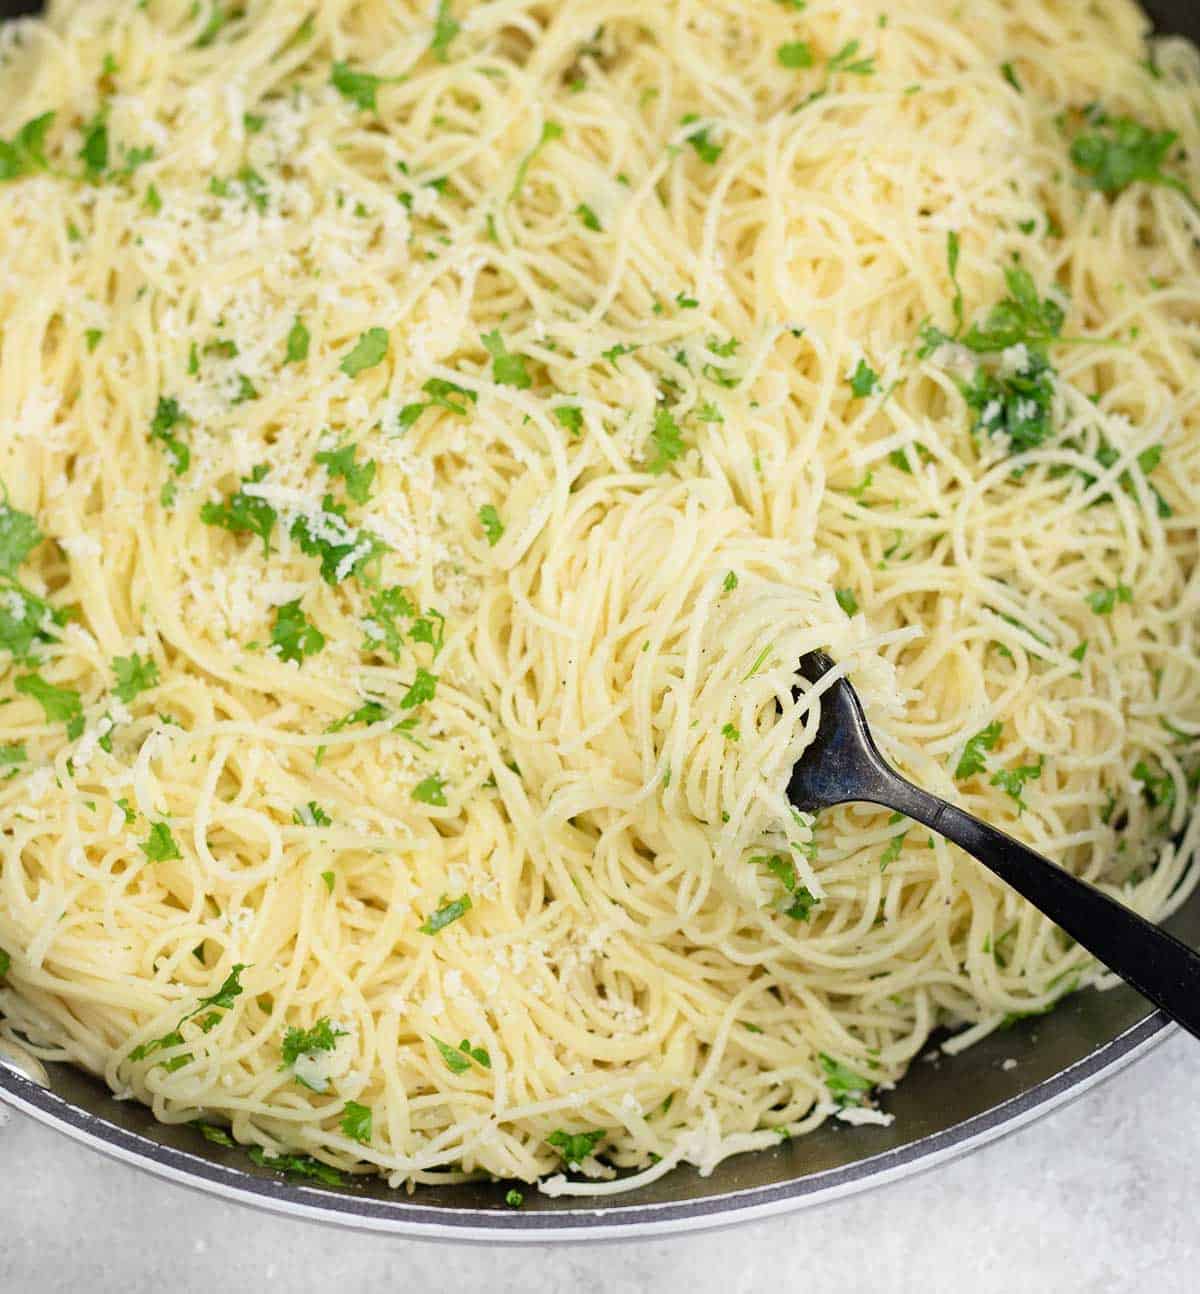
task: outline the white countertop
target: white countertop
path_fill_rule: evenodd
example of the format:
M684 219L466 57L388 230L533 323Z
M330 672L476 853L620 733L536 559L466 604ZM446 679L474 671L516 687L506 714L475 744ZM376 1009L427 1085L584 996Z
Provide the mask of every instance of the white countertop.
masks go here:
M554 1248L489 1250L345 1232L266 1215L171 1185L109 1160L17 1114L0 1129L0 1291L24 1294L238 1294L242 1291L354 1294L361 1290L410 1290L417 1294L592 1294L771 1292L971 1294L1107 1294L1136 1288L1154 1294L1194 1291L1200 1283L1200 1230L1196 1205L1200 1174L1200 1045L1177 1035L1148 1057L1070 1106L996 1144L917 1178L821 1208L734 1229L668 1240Z

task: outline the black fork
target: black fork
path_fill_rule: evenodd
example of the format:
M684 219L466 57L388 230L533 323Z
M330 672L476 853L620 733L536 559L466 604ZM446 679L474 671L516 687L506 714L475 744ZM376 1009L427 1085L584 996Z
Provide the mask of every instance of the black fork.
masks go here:
M1196 1037L1200 1037L1200 956L1175 938L1003 832L955 806L911 784L886 763L872 739L860 701L848 680L840 677L821 694L818 732L794 768L787 793L797 809L810 812L855 800L887 807L941 834L982 863L1032 903L1112 971L1122 977ZM818 684L835 663L823 652L811 652L801 658L800 675L811 684Z

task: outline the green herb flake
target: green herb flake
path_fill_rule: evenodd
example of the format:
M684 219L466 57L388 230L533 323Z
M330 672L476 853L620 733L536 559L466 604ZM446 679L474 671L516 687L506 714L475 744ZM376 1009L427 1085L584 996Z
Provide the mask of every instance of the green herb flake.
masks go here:
M343 1176L338 1170L310 1156L287 1154L273 1154L258 1146L252 1146L247 1152L252 1161L259 1166L291 1176L315 1180L325 1185L340 1186L344 1184Z
M577 1166L594 1154L596 1148L606 1135L605 1130L595 1130L572 1134L562 1130L555 1130L546 1139L548 1144L559 1152L561 1159L568 1167Z
M373 1114L371 1108L352 1100L348 1100L344 1107L340 1122L341 1131L351 1139L365 1145L370 1143L372 1135Z
M301 664L305 657L319 653L327 643L325 637L309 620L301 608L301 598L275 607L275 619L272 630L272 650L282 662Z
M1071 141L1070 160L1092 187L1110 195L1118 193L1137 181L1170 188L1182 194L1194 209L1198 205L1185 181L1161 169L1180 138L1175 130L1155 131L1126 116L1111 117L1102 111L1092 110L1088 115L1089 128Z
M853 590L849 588L840 588L835 591L835 598L840 608L849 616L855 616L859 610L859 603Z
M800 69L812 67L814 60L810 45L804 41L795 41L782 44L777 48L776 54L777 62L783 67L791 69Z
M491 1069L490 1055L484 1048L472 1048L468 1040L464 1039L456 1048L430 1034L448 1068L455 1074L461 1074L470 1069L473 1061L485 1069Z
M494 547L504 534L505 527L495 506L491 504L485 504L479 508L478 518L483 529L489 546Z
M494 329L481 336L484 347L492 358L492 378L497 384L514 387L518 389L528 389L532 384L532 379L526 369L524 356L509 353L498 330Z
M343 358L340 364L340 370L348 376L354 378L364 371L382 363L388 353L389 339L387 331L381 327L372 327L361 334L357 343Z
M45 720L50 723L61 722L66 725L68 738L73 741L83 734L84 724L81 695L78 691L53 685L36 673L16 677L14 685L16 691L35 700L42 709Z
M831 1097L839 1106L846 1107L858 1106L863 1104L873 1085L871 1080L865 1078L822 1051L819 1058L826 1087Z
M1009 797L1013 799L1022 811L1025 807L1023 793L1026 782L1040 777L1043 770L1044 760L1040 757L1036 765L1019 765L1009 769L998 770L990 779L990 784L1002 788Z
M463 917L472 907L472 902L469 896L464 894L457 899L449 900L443 899L440 906L428 917L424 920L418 928L421 933L432 936L437 934L449 925Z
M1087 595L1085 600L1092 611L1098 615L1110 615L1118 603L1132 603L1132 590L1121 582L1114 587L1095 590Z
M437 60L444 63L449 60L449 46L461 28L461 24L453 17L449 0L440 0L435 17L435 24L430 46L430 50Z
M602 232L602 226L599 218L592 207L585 203L579 203L575 209L575 214L578 215L585 228L595 232Z
M150 438L162 444L171 463L172 470L177 477L184 474L190 464L190 449L175 433L174 428L190 425L191 419L174 398L160 396L150 425Z
M114 689L116 696L124 703L129 704L137 695L158 685L159 674L156 662L148 657L144 661L137 652L128 657L118 657L113 660L112 665L116 683Z
M762 866L781 883L782 892L772 905L775 911L790 918L808 922L813 906L820 902L808 888L801 884L792 859L782 854L777 853L754 857L749 860L749 866Z
M15 575L21 565L43 538L33 515L12 508L5 499L0 505L0 575L11 577Z
M298 808L293 811L293 822L297 825L311 827L327 827L332 825L332 820L320 805L315 801L310 800L307 804Z
M149 837L141 843L141 848L148 861L153 863L177 860L181 860L183 856L168 824L164 820L152 823Z
M348 496L356 503L364 504L368 502L377 467L373 459L360 464L355 463L357 448L356 444L347 444L335 450L318 452L314 458L317 463L326 467L330 476L344 480Z
M654 475L662 474L670 464L683 456L685 448L680 427L670 412L664 408L660 407L656 410L654 422L649 439L655 455L646 463L646 470Z
M547 144L561 138L563 134L562 127L553 121L545 121L542 126L537 142L523 157L518 165L513 184L508 195L508 201L513 201L520 193L526 180L530 166L534 160Z
M880 390L880 382L878 376L867 363L865 359L860 358L854 372L847 380L855 397L862 399L870 396Z
M386 551L386 544L369 529L353 527L346 519L344 506L336 504L332 496L326 494L319 513L298 516L288 532L304 554L320 559L320 574L327 584L335 585L352 576L360 576L366 567Z
M576 405L560 405L553 408L552 413L557 421L574 436L578 436L582 434L584 424L582 409Z
M55 119L55 112L48 112L26 122L17 132L11 141L0 140L0 183L48 169L49 164L45 155L45 138Z
M248 477L242 478L242 487L222 503L206 502L201 509L201 520L206 524L222 528L236 534L247 533L258 535L263 541L265 557L270 555L270 537L277 520L277 513L271 505L255 494L246 492L245 486L258 484L266 477L268 469L265 465L258 465Z
M197 1120L192 1124L208 1142L227 1148L234 1148L236 1143L225 1128L205 1121Z
M376 92L385 79L376 75L352 68L347 62L338 61L333 64L330 77L330 84L346 99L362 110L377 111Z
M881 856L880 863L880 872L885 871L888 866L900 857L904 844L907 832L892 837Z
M302 362L308 357L310 342L310 336L309 331L301 318L296 316L287 336L285 362L289 364Z
M969 739L956 766L954 776L961 781L984 771L986 767L985 753L994 750L1002 733L1002 723L996 719Z

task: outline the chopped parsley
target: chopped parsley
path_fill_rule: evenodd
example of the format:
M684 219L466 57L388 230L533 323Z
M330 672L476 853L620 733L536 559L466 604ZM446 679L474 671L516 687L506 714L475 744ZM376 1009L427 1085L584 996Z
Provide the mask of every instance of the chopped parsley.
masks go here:
M196 1007L182 1017L174 1030L160 1037L138 1045L129 1054L130 1061L139 1061L163 1049L182 1044L184 1040L181 1031L183 1024L202 1013L206 1013L198 1023L203 1033L208 1033L220 1020L220 1012L231 1008L235 1000L243 991L240 981L240 973L248 967L239 963L234 965L216 993L200 999ZM169 1061L158 1061L167 1072L172 1072L192 1060L191 1052L179 1054Z
M1005 269L1005 279L1009 294L993 307L982 323L974 323L962 337L962 344L977 353L999 352L1020 344L1044 349L1060 337L1064 319L1062 307L1050 297L1040 298L1033 276L1019 266Z
M734 571L730 570L725 575L722 585L723 591L728 592L735 590L738 586L739 581L737 575Z
M448 1068L455 1074L460 1074L469 1070L473 1061L485 1069L492 1068L488 1052L481 1047L472 1048L468 1040L462 1040L458 1047L453 1047L431 1034L431 1036Z
M1071 161L1090 186L1110 195L1119 193L1136 181L1171 188L1182 194L1194 209L1198 205L1188 185L1178 177L1161 169L1180 138L1175 130L1155 131L1127 116L1111 117L1102 110L1094 108L1085 115L1088 129L1076 136L1070 147Z
M387 550L383 541L367 528L355 528L345 519L345 506L336 504L332 496L327 494L318 513L296 517L289 533L304 554L320 559L320 574L327 584L335 585L350 576L360 576L367 565Z
M414 786L411 797L416 801L436 807L445 807L447 803L445 792L446 781L436 774L431 774L423 779Z
M504 1198L504 1202L507 1208L518 1209L522 1207L524 1203L524 1196L522 1192L514 1188L507 1191Z
M491 504L485 504L478 510L478 517L485 534L488 544L493 547L498 543L504 533L505 527L495 506Z
M450 398L452 396L461 396L472 403L477 402L478 397L476 393L443 379L434 378L427 381L421 390L431 398L427 401L407 403L400 411L398 420L402 430L407 430L413 426L426 409L434 407L443 408L461 417L468 416L469 410L466 405Z
M175 428L190 425L191 419L175 399L160 396L150 426L150 438L162 444L170 460L173 474L180 477L186 472L190 463L190 449L175 433Z
M595 232L602 232L602 226L599 218L592 207L585 203L579 203L575 209L575 214L578 215L585 228Z
M201 1134L205 1139L211 1143L228 1148L236 1148L236 1143L225 1128L200 1120L195 1120L192 1124Z
M332 820L320 805L315 801L310 800L307 804L298 808L293 811L293 821L296 825L312 827L327 827L332 825Z
M366 637L362 650L378 650L381 646L391 653L394 659L399 660L406 634L397 621L401 619L412 619L416 614L416 608L400 586L391 586L373 595L368 618L364 622Z
M1116 587L1098 589L1088 594L1085 599L1091 610L1098 615L1107 615L1111 614L1117 603L1132 603L1132 592L1130 588L1122 583L1118 583Z
M855 616L859 610L859 605L854 591L849 588L840 588L835 591L835 598L840 608L849 616Z
M557 422L575 436L579 436L583 429L583 416L582 409L575 405L561 405L553 408L552 412Z
M282 1061L281 1070L293 1069L297 1061L303 1057L312 1057L321 1052L331 1052L336 1048L338 1039L346 1035L346 1031L335 1026L328 1017L321 1017L311 1028L303 1029L293 1026L286 1030L281 1047ZM316 1088L299 1075L295 1075L298 1081L313 1090L324 1090L324 1088Z
M1141 783L1144 797L1152 807L1173 808L1176 797L1176 787L1173 779L1169 774L1161 773L1156 774L1144 760L1139 760L1133 770L1133 778Z
M325 636L310 622L301 608L301 599L296 599L276 607L274 624L272 630L272 651L283 662L301 664L305 657L316 654L322 650L326 643Z
M422 667L417 669L413 683L410 685L400 703L402 709L412 709L435 698L438 676L431 673Z
M286 338L286 346L285 363L294 363L303 362L308 356L310 341L309 331L301 318L296 316Z
M532 380L525 366L525 357L509 353L498 330L494 329L481 336L482 343L492 359L492 375L495 382L500 385L512 386L518 389L528 389L532 384Z
M569 1166L578 1165L594 1154L596 1148L606 1135L605 1130L596 1130L577 1133L569 1133L560 1129L553 1132L547 1137L547 1144L558 1151L563 1162Z
M357 377L360 373L382 363L388 352L389 340L388 331L381 327L372 327L361 334L357 343L343 358L339 366L341 371L351 378Z
M547 121L543 124L537 141L521 160L518 166L512 187L507 200L512 201L517 197L524 185L530 165L547 144L562 137L563 131L561 126L551 121Z
M875 74L874 57L856 58L862 43L856 39L848 42L827 60L826 68L829 74L842 73L850 75L868 76Z
M351 1139L365 1145L370 1143L372 1135L373 1114L371 1108L349 1099L345 1105L340 1122L341 1131Z
M855 397L860 398L865 398L879 391L880 385L878 376L867 363L865 359L860 358L854 372L847 380Z
M1021 811L1026 807L1023 798L1025 783L1029 780L1039 778L1043 770L1044 759L1040 757L1036 765L1019 765L1013 768L998 770L990 779L990 785L1001 787L1016 803Z
M384 82L385 78L353 68L346 62L338 61L333 64L330 77L330 83L343 97L363 110L375 111L377 107L376 95L379 86Z
M17 766L27 761L27 752L23 743L9 743L0 746L0 768L5 768L10 770L6 776L11 777L15 775Z
M129 703L139 694L156 686L159 681L158 667L155 661L149 658L143 660L137 652L128 657L116 657L112 663L116 683L114 689L116 696L124 703Z
M1030 350L1024 373L994 374L979 366L972 382L962 387L964 398L975 415L972 431L1007 437L1012 453L1020 453L1035 448L1049 439L1053 433L1051 416L1054 391L1053 370L1046 358L1036 350Z
M688 132L685 138L702 162L714 166L723 152L723 146L715 144L709 137L710 127L702 126ZM698 114L690 113L682 117L681 124L689 127L700 120Z
M270 537L277 520L277 513L271 505L255 494L246 492L244 486L258 484L267 476L268 468L261 464L253 469L250 476L242 478L242 487L222 503L206 502L201 509L201 519L206 524L223 528L233 533L249 533L258 535L263 541L265 555L270 555Z
M740 741L740 730L731 722L727 722L721 729L721 735L730 741L735 742Z
M14 684L16 691L35 700L39 705L47 722L63 722L66 726L68 738L73 741L83 734L84 724L81 696L79 692L71 689L57 687L44 679L37 672L17 677Z
M793 69L810 68L813 64L813 55L810 45L804 41L795 41L782 44L776 50L777 63L786 68Z
M141 848L148 861L156 863L166 861L181 860L183 856L168 823L160 821L151 824L150 836L141 843Z
M443 899L440 906L418 927L421 933L432 936L437 934L446 927L464 916L472 907L472 902L469 896L465 894L454 900Z
M31 552L43 539L35 518L30 514L14 509L6 500L0 503L0 575L12 577Z
M344 1180L341 1173L334 1168L310 1156L287 1154L273 1154L258 1146L251 1146L247 1152L252 1161L261 1167L285 1173L287 1175L316 1180L325 1185L341 1186Z
M48 169L49 164L45 155L45 138L55 118L55 112L48 112L26 122L16 133L11 141L0 139L0 182L7 181Z
M784 855L776 853L752 858L748 861L751 866L763 866L782 883L783 892L772 905L775 911L790 918L807 922L813 906L820 901L811 891L800 883L793 861Z
M994 750L1002 733L1002 723L998 720L994 720L968 740L956 766L954 774L956 779L964 780L984 771L986 767L985 753Z
M103 113L99 113L84 129L83 142L79 155L85 166L85 178L94 181L99 180L108 169L109 153L109 141L107 124Z
M899 858L903 848L907 832L903 832L891 838L880 859L880 872L884 871L890 864Z
M356 503L364 504L368 502L377 467L373 459L360 464L355 463L357 446L351 442L335 450L318 452L314 458L317 463L326 467L330 477L339 477L345 481L347 495Z
M826 1087L835 1103L843 1107L861 1106L873 1083L822 1051L819 1058Z
M655 455L646 463L646 470L653 474L661 474L666 470L670 463L679 459L685 451L681 430L671 413L666 409L661 407L656 410L654 422L649 439Z
M447 62L449 58L449 46L460 30L461 24L453 18L449 0L439 0L439 4L436 12L434 30L430 46L431 52L439 62Z

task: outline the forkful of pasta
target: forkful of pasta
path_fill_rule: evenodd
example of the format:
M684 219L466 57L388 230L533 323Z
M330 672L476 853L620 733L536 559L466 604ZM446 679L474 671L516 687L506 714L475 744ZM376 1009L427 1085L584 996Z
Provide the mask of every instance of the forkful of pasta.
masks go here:
M788 797L798 810L811 813L845 803L861 801L883 806L925 825L964 850L1028 900L1114 973L1119 975L1194 1036L1200 1037L1200 955L1089 883L1078 878L1000 830L906 780L885 761L872 738L863 708L853 687L824 652L816 651L803 655L799 669L806 697L819 703L818 731L794 768L788 787Z

